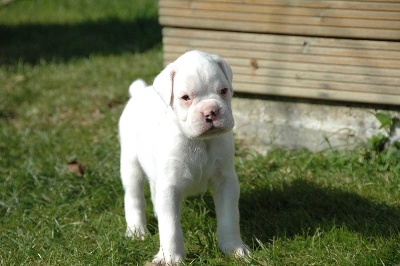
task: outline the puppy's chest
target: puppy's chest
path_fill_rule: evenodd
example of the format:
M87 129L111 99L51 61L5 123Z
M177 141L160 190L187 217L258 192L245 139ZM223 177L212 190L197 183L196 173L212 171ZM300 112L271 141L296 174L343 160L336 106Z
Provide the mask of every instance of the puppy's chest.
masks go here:
M220 173L219 161L217 156L211 150L204 147L191 147L185 151L184 158L185 158L184 163L186 171L182 176L182 182L184 183L185 191L187 195L191 195L203 192L208 188L209 184L213 179L218 177Z

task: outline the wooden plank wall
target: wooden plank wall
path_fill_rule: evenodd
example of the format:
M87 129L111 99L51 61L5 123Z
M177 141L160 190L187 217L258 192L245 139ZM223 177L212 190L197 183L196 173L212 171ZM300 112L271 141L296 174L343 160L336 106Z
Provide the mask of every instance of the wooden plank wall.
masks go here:
M177 27L213 29L235 31L317 36L377 39L400 40L400 2L396 0L390 0L338 1L326 1L304 0L293 1L287 0L200 0L196 1L182 0L159 0L159 6L160 24Z
M249 0L205 0L201 1L169 0L160 0L160 23L165 26L163 31L164 60L167 64L186 51L194 49L220 54L231 64L234 74L234 84L236 91L252 93L320 99L370 103L400 105L400 4L399 0L385 1L380 0L368 1L327 1Z

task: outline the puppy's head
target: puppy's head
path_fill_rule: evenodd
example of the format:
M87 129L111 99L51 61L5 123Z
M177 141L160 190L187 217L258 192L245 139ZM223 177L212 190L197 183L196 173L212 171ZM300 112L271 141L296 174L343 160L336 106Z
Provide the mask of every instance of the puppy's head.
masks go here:
M233 92L232 83L232 72L230 67L220 56L197 51L190 51L181 56L174 62L168 65L155 79L153 86L165 103L170 105L174 111L176 116L176 121L180 126L183 133L190 138L209 138L229 131L233 128L234 124L231 108L231 100Z

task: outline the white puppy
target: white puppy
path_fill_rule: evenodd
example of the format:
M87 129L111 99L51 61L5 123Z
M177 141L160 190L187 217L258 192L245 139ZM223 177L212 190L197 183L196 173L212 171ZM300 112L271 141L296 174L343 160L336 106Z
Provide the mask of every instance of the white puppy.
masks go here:
M229 66L221 57L198 51L187 52L170 64L155 78L153 86L147 87L143 81L137 80L130 87L131 97L121 116L119 125L121 146L121 177L125 193L124 202L128 236L142 238L147 233L145 211L145 201L143 187L146 180L149 182L154 209L158 219L160 240L160 250L152 262L159 264L172 264L184 260L185 254L180 217L183 197L204 192L209 186L213 189L217 220L218 247L225 253L240 256L251 253L240 237L238 201L240 194L238 180L234 167L234 146L232 130L234 123L231 109L232 85L232 72Z

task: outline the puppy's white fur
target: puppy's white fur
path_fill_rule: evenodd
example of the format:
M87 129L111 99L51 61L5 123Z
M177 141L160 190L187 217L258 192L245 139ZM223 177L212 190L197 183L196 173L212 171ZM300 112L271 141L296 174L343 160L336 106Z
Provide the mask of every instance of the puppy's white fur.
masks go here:
M217 220L218 245L223 252L240 256L251 253L240 237L238 201L239 197L239 185L233 163L234 157L234 146L232 130L234 123L231 109L232 85L232 73L228 64L218 56L196 51L192 51L183 55L164 69L155 79L153 85L149 87L141 80L135 81L130 87L131 97L121 116L119 125L121 148L121 177L125 193L124 202L127 227L126 234L131 237L143 238L147 233L143 187L146 180L150 183L152 201L158 218L160 241L160 249L152 263L171 264L184 260L185 254L180 216L183 197L204 192L209 186L213 189Z

